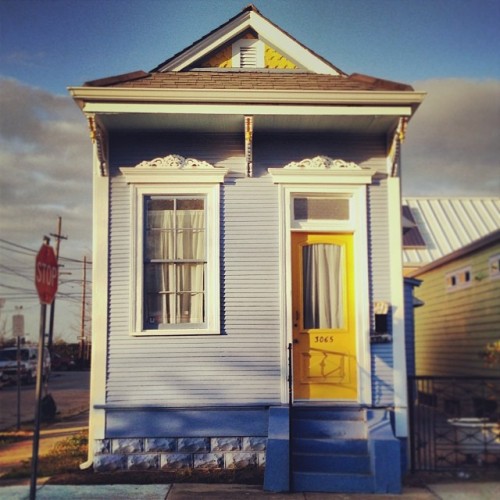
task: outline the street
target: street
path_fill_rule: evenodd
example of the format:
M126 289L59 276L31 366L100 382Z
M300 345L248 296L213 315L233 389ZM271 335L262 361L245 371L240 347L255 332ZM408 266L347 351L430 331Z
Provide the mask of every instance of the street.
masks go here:
M67 371L65 372L51 372L46 391L45 383L42 392L42 397L47 393L51 394L56 403L58 415L62 415L80 410L88 409L89 405L89 385L90 371ZM13 427L17 422L17 385L11 385L0 388L0 430ZM35 413L35 385L21 385L21 422L33 421Z

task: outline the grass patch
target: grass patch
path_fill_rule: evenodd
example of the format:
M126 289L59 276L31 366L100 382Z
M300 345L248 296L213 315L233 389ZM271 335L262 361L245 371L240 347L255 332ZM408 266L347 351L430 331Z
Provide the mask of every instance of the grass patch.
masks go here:
M0 447L21 441L31 439L33 435L33 431L23 430L18 431L0 431Z
M49 453L38 458L37 476L42 477L46 477L78 471L80 463L84 462L87 457L87 451L88 441L87 432L82 432L58 442ZM20 462L22 463L18 466L13 468L8 472L2 476L2 479L22 479L31 477L31 459Z

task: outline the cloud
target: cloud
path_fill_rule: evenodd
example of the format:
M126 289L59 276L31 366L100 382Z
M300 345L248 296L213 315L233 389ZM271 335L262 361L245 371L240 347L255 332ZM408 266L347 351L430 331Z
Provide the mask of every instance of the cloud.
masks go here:
M403 146L403 190L405 195L438 196L500 196L500 142L497 137L500 124L500 81L496 80L479 81L459 79L443 79L416 82L413 87L418 90L425 90L428 95L410 123L406 140Z
M88 252L91 245L91 145L84 118L70 97L58 96L10 79L0 79L0 164L2 169L0 219L3 238L28 246L38 247L44 234L55 231L58 216L63 217L63 231L69 238L61 253L77 258Z

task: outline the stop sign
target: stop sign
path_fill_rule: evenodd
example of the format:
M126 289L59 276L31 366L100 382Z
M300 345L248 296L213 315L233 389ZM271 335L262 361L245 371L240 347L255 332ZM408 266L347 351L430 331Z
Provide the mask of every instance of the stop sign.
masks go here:
M53 302L58 286L58 267L57 260L53 248L47 244L41 245L41 247L36 257L35 268L35 283L41 304L50 304Z

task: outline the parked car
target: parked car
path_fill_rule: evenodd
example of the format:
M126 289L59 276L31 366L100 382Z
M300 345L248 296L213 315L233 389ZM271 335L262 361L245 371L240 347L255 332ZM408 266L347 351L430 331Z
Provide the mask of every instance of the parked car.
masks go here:
M21 382L28 384L32 383L36 380L38 359L38 347L28 347L24 346L19 349L20 361L20 374ZM18 350L15 346L11 348L5 348L0 350L0 372L2 372L2 381L5 383L15 383L17 379L17 356ZM46 348L44 352L43 373L43 378L46 379L50 373L51 365L50 354Z
M75 369L76 364L73 358L67 357L61 355L56 353L52 353L51 360L51 367L52 371L66 371Z

